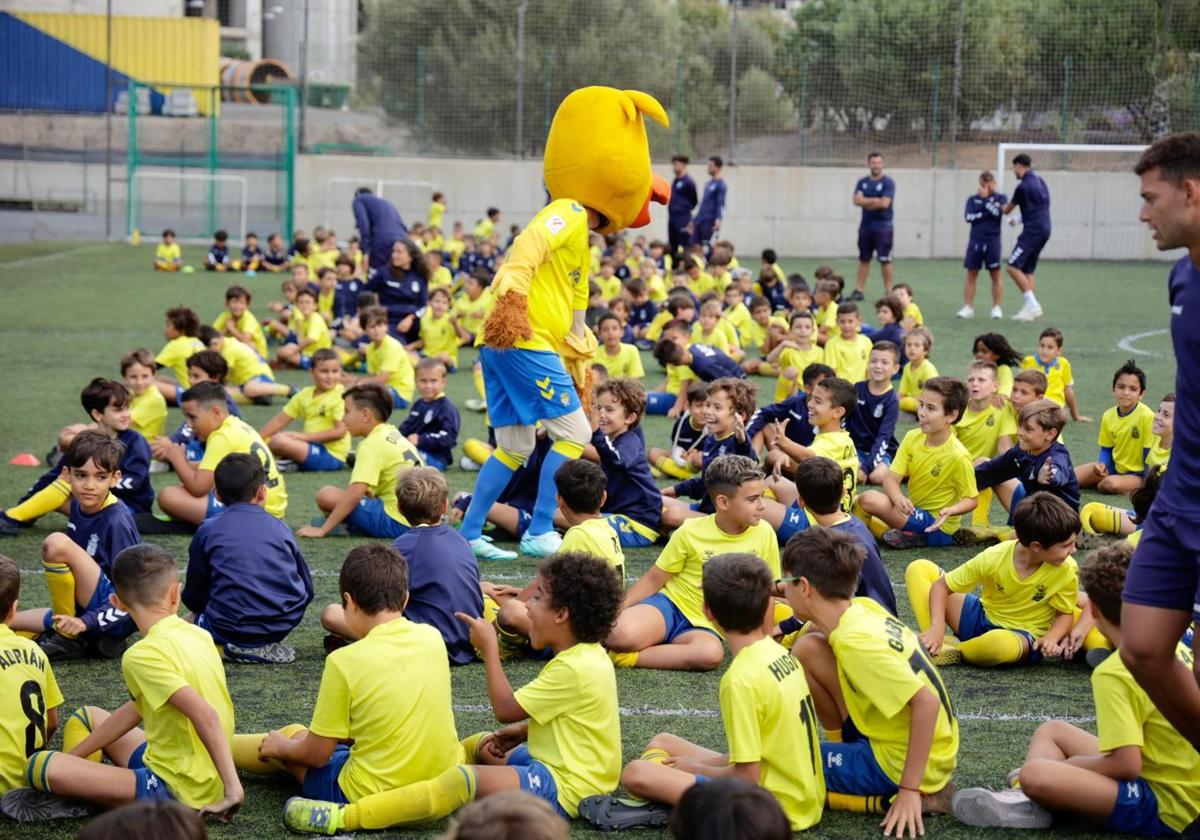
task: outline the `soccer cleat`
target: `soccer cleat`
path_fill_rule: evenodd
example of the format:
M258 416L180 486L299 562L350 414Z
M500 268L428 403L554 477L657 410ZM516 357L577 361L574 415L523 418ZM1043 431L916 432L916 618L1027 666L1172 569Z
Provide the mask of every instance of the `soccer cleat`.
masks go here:
M150 464L149 473L152 474L163 474L171 471L171 467L167 462L156 460L152 460Z
M891 528L884 532L881 538L884 544L893 549L906 549L923 547L928 544L923 533L903 531L899 529Z
M864 294L862 290L854 289L848 296L846 300L850 302L858 302L864 300Z
M21 525L19 521L11 518L4 513L0 513L0 537L15 537L19 536Z
M116 660L122 658L126 647L126 639L105 634L101 634L91 645L91 652L103 659Z
M291 797L285 802L283 819L287 828L293 832L329 835L337 834L341 830L343 819L344 807L335 803L295 797Z
M963 655L958 647L944 642L943 646L937 655L931 657L933 664L940 667L961 664L963 661Z
M58 662L85 658L88 653L88 644L81 638L69 638L53 630L49 630L39 635L35 640L47 658L54 662Z
M968 305L964 305L956 314L957 317L961 319L973 319L975 312L973 306Z
M992 319L998 320L1003 318L1003 311L1000 305L996 305L991 308L990 315Z
M529 557L540 558L549 557L559 550L563 541L562 536L552 529L544 534L534 535L527 532L522 536L519 546L519 553Z
M1095 648L1085 652L1084 660L1089 669L1093 670L1106 660L1114 651L1106 648Z
M22 823L34 823L53 820L82 818L92 815L98 809L89 803L63 797L29 788L18 788L5 793L0 799L0 813L12 820Z
M584 798L579 804L579 816L604 832L628 830L638 828L661 828L666 826L671 814L671 808L662 803L620 798L613 795L598 795Z
M489 536L481 536L469 542L477 561L512 561L517 559L519 553L499 548L494 544Z
M1038 304L1031 304L1027 302L1023 305L1021 309L1010 318L1015 321L1023 321L1028 322L1036 320L1042 317L1044 313L1042 307Z
M468 472L478 472L481 468L479 464L478 464L467 456L464 455L460 460L459 465L462 470Z
M292 472L296 472L300 470L300 464L292 460L280 458L276 460L276 466L279 472L289 473Z
M471 411L482 413L486 411L487 407L484 400L476 398L469 398L464 401L464 407Z
M351 640L337 634L329 633L324 636L323 643L323 649L327 655L352 643Z
M987 546L997 544L1000 540L996 532L989 527L981 526L968 526L961 528L953 534L953 539L956 544L962 546Z
M954 795L951 807L953 815L966 825L977 827L990 827L1016 829L1046 829L1054 821L1051 812L1031 800L1020 789L1009 789L997 792L981 788L967 788L959 791Z
M232 662L242 664L287 664L295 661L296 654L293 647L279 642L253 647L244 647L227 643L224 649L226 658Z

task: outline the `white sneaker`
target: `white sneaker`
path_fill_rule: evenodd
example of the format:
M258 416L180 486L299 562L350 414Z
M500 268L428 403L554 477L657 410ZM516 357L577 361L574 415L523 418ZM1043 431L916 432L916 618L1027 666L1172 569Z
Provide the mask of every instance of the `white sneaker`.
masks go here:
M461 457L460 464L461 469L468 472L476 472L480 470L480 465L465 455Z
M990 314L990 318L999 320L1003 318L1003 313L1002 308L998 305L996 305L991 308Z
M960 821L969 826L1020 829L1047 829L1053 821L1053 815L1045 808L1031 800L1020 789L1011 789L995 792L981 788L966 788L959 791L953 796L951 808L953 815Z
M965 305L956 313L958 318L965 319L972 319L975 313L973 307L969 305Z
M1042 317L1043 313L1042 307L1038 304L1031 304L1026 302L1019 311L1012 316L1012 320L1019 321L1030 322Z
M476 398L469 398L464 401L464 406L469 410L482 413L486 411L487 406L484 400Z

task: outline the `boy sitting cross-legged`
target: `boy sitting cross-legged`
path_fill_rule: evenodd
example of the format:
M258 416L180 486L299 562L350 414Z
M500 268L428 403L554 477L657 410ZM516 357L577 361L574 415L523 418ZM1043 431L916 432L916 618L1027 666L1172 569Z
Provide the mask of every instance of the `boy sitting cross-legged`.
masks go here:
M415 401L408 416L398 428L418 450L426 465L445 471L453 461L453 450L456 445L461 422L458 409L445 393L447 371L445 363L437 358L422 358L416 367L416 387L420 398Z
M719 666L724 656L720 633L704 614L701 586L704 563L715 554L742 552L757 554L776 575L780 555L775 534L769 523L762 520L764 475L752 458L730 455L715 459L705 469L704 480L717 511L712 515L687 520L676 530L655 564L626 593L622 613L606 642L614 661L621 667L640 667L673 670L711 670Z
M847 380L836 377L827 377L814 383L807 394L807 424L816 431L810 446L806 446L796 442L788 431L795 421L789 417L776 422L768 462L774 462L774 471L767 483L781 504L789 504L795 500L795 487L786 478L800 461L814 457L826 457L836 462L843 469L844 483L842 509L849 511L853 501L860 461L853 439L844 427L857 404L857 393L854 385Z
M314 384L296 392L287 403L259 432L277 459L287 461L305 471L336 471L344 468L351 444L351 436L344 423L345 405L343 399L344 388L340 381L342 366L337 351L328 347L312 354L310 370ZM299 433L284 431L293 420L303 418L303 431Z
M1139 487L1154 442L1152 428L1155 418L1155 412L1141 401L1146 388L1146 374L1131 360L1127 360L1113 375L1112 391L1116 404L1102 415L1098 439L1099 455L1097 462L1079 465L1075 471L1081 488L1095 487L1102 493L1125 495Z
M1154 837L1190 835L1200 814L1200 755L1170 724L1130 674L1119 655L1110 656L1093 671L1091 679L1096 715L1096 736L1064 721L1049 721L1036 729L1023 766L1009 775L1019 788L995 792L979 788L960 790L953 800L953 814L968 825L1019 828L1047 828L1057 813L1081 817L1107 831ZM1091 553L1080 571L1080 580L1099 629L1118 649L1122 643L1121 597L1133 548L1122 542ZM1190 671L1195 656L1182 642L1176 648L1176 657Z
M886 836L924 835L922 813L948 811L959 740L958 724L949 692L914 633L873 600L854 597L864 551L850 535L815 527L793 537L783 552L783 592L798 618L809 621L815 629L797 640L792 652L804 667L817 715L828 737L821 745L829 806L833 809L887 814L881 824Z
M577 553L557 553L541 563L536 590L528 602L533 647L553 649L554 655L533 681L514 692L502 668L494 626L485 619L459 614L470 627L472 643L483 653L491 704L497 719L505 725L493 733L476 734L463 741L471 765L457 765L400 788L368 796L350 805L293 798L285 807L285 821L293 830L332 834L342 831L412 825L439 819L478 798L519 788L547 801L563 818L577 817L580 800L616 789L621 769L621 735L614 671L600 643L617 617L622 591L616 574L601 560ZM448 696L441 704L449 709Z
M583 457L598 460L606 480L606 496L600 509L608 523L616 532L621 547L645 547L655 544L661 528L662 495L651 473L641 421L646 412L646 394L641 384L631 379L613 379L595 388L594 406L595 430Z
M1040 492L1029 496L1016 507L1013 517L1016 539L991 547L947 574L929 560L916 560L906 568L905 581L923 646L942 663L962 661L982 667L1039 662L1044 655L1057 656L1064 652L1064 641L1072 627L1078 587L1077 567L1072 555L1080 525L1078 513L1050 493ZM958 639L957 645L944 641L947 623ZM977 597L972 590L981 584L983 593Z
M899 402L892 385L892 377L899 369L899 346L887 341L878 341L871 347L866 368L865 379L856 383L857 405L847 419L847 430L855 444L860 465L857 473L858 484L883 484L898 447L894 434L899 414Z
M639 758L625 767L621 779L628 793L641 799L632 801L609 795L591 797L580 804L580 814L595 826L608 830L665 825L672 808L689 788L720 778L739 778L761 786L774 795L788 815L792 831L800 831L816 824L821 818L825 795L816 713L805 676L798 662L765 632L771 621L774 574L755 554L719 554L708 561L703 570L704 613L724 634L734 659L720 681L719 696L728 753L720 753L666 732L651 739Z

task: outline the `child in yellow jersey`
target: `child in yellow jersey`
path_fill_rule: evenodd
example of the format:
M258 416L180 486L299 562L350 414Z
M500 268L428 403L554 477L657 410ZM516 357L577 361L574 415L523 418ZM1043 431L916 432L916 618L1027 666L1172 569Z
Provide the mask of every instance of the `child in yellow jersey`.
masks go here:
M168 368L175 374L175 382L163 379L155 379L155 385L169 404L177 406L179 396L190 384L187 373L186 362L191 355L204 349L204 345L197 337L201 324L199 317L191 308L181 306L167 310L164 331L167 343L155 358L156 364L161 368Z
M599 286L602 295L606 301L619 296L622 290L622 284L621 279L615 275L614 263L612 257L602 257L600 261L599 273L591 279Z
M64 752L31 752L25 782L41 792L113 806L137 800L175 800L205 815L231 815L245 798L230 749L234 728L234 711L219 654L208 632L179 618L180 584L176 560L160 546L145 543L123 550L113 562L114 606L128 613L143 636L122 657L122 671L131 700L111 714L94 706L75 711L64 727ZM101 751L112 763L101 763Z
M929 358L932 350L933 338L931 333L922 326L907 331L904 338L904 354L908 361L902 369L898 391L901 411L915 414L917 410L917 403L926 381L939 375L937 370Z
M165 271L172 272L179 271L182 267L181 249L176 240L176 233L171 229L165 229L162 233L161 242L156 248L153 264L156 271Z
M912 287L906 283L898 283L893 286L891 293L897 297L903 307L901 325L906 331L919 327L924 327L923 316L921 310L915 301Z
M311 362L311 354L318 350L332 347L332 339L327 322L317 310L317 295L307 286L296 291L295 305L289 320L289 326L294 333L296 339L280 347L276 355L277 363L297 368L307 369Z
M953 534L958 528L958 517L975 509L978 495L972 458L954 434L953 427L962 416L968 402L967 388L961 381L948 377L936 377L927 381L918 406L918 427L906 434L883 482L883 491L867 491L856 500L854 512L890 547L899 549L926 546L945 546L953 543ZM907 477L909 496L904 495L900 485Z
M745 330L752 320L745 296L737 282L733 282L725 289L722 300L723 306L722 316L725 322L731 325L737 333L739 345L743 344Z
M431 291L429 297L429 308L420 320L419 339L408 345L409 350L419 350L423 357L435 359L442 362L449 374L457 370L459 348L463 342L470 339L469 333L450 316L451 299L449 292L442 287Z
M342 377L345 384L349 385L370 383L380 385L390 393L393 408L406 408L411 404L415 383L415 373L412 361L404 345L389 333L387 310L382 307L370 307L360 314L360 324L370 341L363 348L368 376L363 377L346 374Z
M1048 827L1059 812L1080 818L1107 831L1153 837L1185 835L1200 815L1200 754L1163 716L1117 655L1110 655L1093 671L1091 679L1096 716L1096 735L1059 719L1042 724L1035 733L1019 775L1020 788L994 792L980 788L962 789L954 798L953 814L967 825L1005 827ZM1100 631L1118 648L1122 645L1121 595L1133 549L1120 543L1091 553L1080 571L1080 581ZM1194 653L1182 643L1175 648L1176 667L1193 668Z
M331 266L324 266L317 270L317 311L328 325L334 320L337 297L338 278L336 269Z
M324 349L313 354L310 371L314 384L297 392L280 411L260 431L260 435L280 462L280 469L287 469L284 459L304 471L336 471L344 468L351 444L351 436L344 421L345 408L343 399L344 387L340 382L341 364L336 350ZM284 431L295 419L303 419L303 430L297 433Z
M862 320L857 304L848 301L837 306L837 333L829 335L824 347L824 363L833 368L837 376L855 384L866 379L868 361L873 341L861 333Z
M120 368L124 383L132 395L130 407L132 427L149 442L156 437L163 435L168 410L165 398L155 385L154 379L155 361L150 351L144 348L138 348L127 353L122 357Z
M692 326L690 342L704 344L714 347L737 361L745 356L736 340L736 332L730 324L722 319L722 310L720 302L716 300L709 300L701 305L698 321Z
M645 373L639 350L635 345L622 342L623 328L618 316L610 312L602 315L597 324L597 331L600 343L593 360L604 367L611 378L645 379Z
M1080 517L1064 501L1046 492L1036 492L1017 505L1012 517L1017 538L989 548L947 574L929 560L916 560L906 568L905 581L923 646L942 664L964 661L982 667L1041 662L1042 657L1064 654L1064 643L1073 625L1078 585L1076 564L1072 556ZM957 643L945 641L947 624L957 638ZM976 586L982 586L982 595L973 594Z
M267 733L234 736L234 755L240 770L265 774L283 769L297 781L306 797L342 804L431 778L463 762L465 755L456 735L446 643L436 628L404 617L409 595L409 564L400 552L376 542L357 547L346 556L339 575L343 620L355 642L333 651L326 660L309 727L295 724Z
M1000 453L1000 439L1013 440L1017 433L1016 419L1008 408L1008 402L998 396L998 378L996 365L992 362L976 360L969 365L966 382L969 398L967 406L960 421L954 426L954 433L967 450L974 464L986 462ZM986 526L988 519L988 511L992 497L990 490L980 492L978 505L973 514L974 521Z
M829 376L816 382L807 395L808 422L816 431L812 444L806 447L789 438L785 432L787 421L779 422L770 449L777 457L786 456L788 462L780 472L790 474L794 469L793 465L812 457L827 457L842 467L845 485L841 507L845 511L849 511L854 497L860 463L854 441L845 429L849 416L857 407L857 393L854 385L843 379ZM780 504L787 506L797 500L794 482L781 476L773 476L768 483Z
M620 607L621 587L615 573L599 559L578 553L559 553L544 561L538 572L536 589L528 601L532 644L555 654L534 680L514 692L501 665L494 625L481 618L458 614L470 626L471 640L483 654L494 715L503 725L496 732L478 733L462 741L470 765L453 766L434 777L343 805L295 798L285 806L285 822L294 831L320 833L415 825L444 817L476 798L520 789L547 802L561 818L577 818L581 799L613 791L619 782L621 763L620 725L615 675L600 642L611 626Z
M837 308L838 284L831 280L819 280L816 284L813 294L813 300L815 307L814 315L816 319L818 334L817 341L819 345L824 346L829 337L838 333L837 316Z
M825 363L826 351L815 343L816 322L811 312L805 311L794 313L790 318L790 330L787 338L776 345L766 357L765 361L779 371L773 402L781 402L792 396L800 387L803 372L810 364Z
M435 190L432 195L427 220L429 228L442 228L444 215L447 209L444 193Z
M205 444L204 457L195 465L188 461L185 447L179 443L167 443L155 456L168 462L178 475L181 483L163 488L158 495L159 508L170 516L196 525L219 512L222 506L215 494L213 473L217 465L225 455L235 452L251 454L261 461L267 474L267 491L266 510L280 520L286 514L287 500L286 486L270 450L250 425L229 413L224 388L215 381L199 382L182 395L181 408L197 439Z
M253 347L264 360L268 355L265 335L262 326L254 314L250 311L251 293L245 288L239 285L229 286L225 293L226 310L219 314L212 325L219 332Z
M321 538L331 535L362 534L378 538L395 538L409 531L409 524L399 511L395 490L400 470L424 465L416 448L392 425L386 422L393 410L391 395L383 385L366 383L351 388L344 393L345 410L343 421L350 435L363 438L357 447L354 466L346 489L326 485L317 492L316 503L325 516L320 525L308 525L296 531L298 537Z
M743 346L748 350L756 350L759 356L746 359L743 363L743 368L748 374L773 375L777 372L774 364L767 362L768 354L788 336L788 321L781 316L773 315L770 302L762 296L755 295L750 298L749 305L751 320L741 338Z
M673 289L665 307L661 308L646 330L644 337L647 341L656 342L660 339L667 324L677 320L682 321L690 331L696 316L696 304L691 295L684 290Z
M1072 419L1078 422L1091 422L1091 418L1079 415L1073 384L1073 375L1070 363L1062 354L1063 342L1063 332L1053 327L1044 329L1039 337L1038 348L1036 355L1026 356L1021 363L1021 369L1039 369L1047 376L1046 398L1069 410Z
M213 327L205 326L200 329L199 337L209 349L221 354L228 366L227 389L234 400L243 403L252 401L262 405L269 405L272 396L288 396L293 390L289 385L275 381L274 374L268 363L250 346L237 339L223 335Z
M1154 441L1155 412L1141 402L1146 386L1146 374L1131 360L1127 360L1114 374L1112 387L1116 405L1105 411L1101 419L1098 442L1100 448L1098 461L1077 466L1076 473L1081 488L1095 487L1101 493L1127 495L1140 485Z
M626 791L646 802L632 802L612 796L591 797L580 804L580 814L596 827L609 830L662 825L687 790L720 778L740 778L770 792L784 809L793 832L814 826L821 817L826 796L817 715L803 668L790 653L773 640L764 629L764 618L770 614L775 576L757 556L744 553L725 553L712 558L704 565L702 585L705 613L726 638L733 658L719 685L720 708L728 752L723 754L667 732L655 736L621 774Z
M703 260L698 256L694 255L685 259L687 287L696 298L717 290L715 278L704 270Z
M64 700L46 655L34 641L17 634L10 627L16 615L21 578L20 571L12 559L0 554L0 661L7 663L0 671L0 697L4 697L0 722L0 794L22 786L28 757L45 746L58 729L58 708Z
M675 531L655 564L627 592L621 614L606 643L617 666L681 670L712 670L720 665L724 655L719 632L704 612L701 585L704 565L713 555L744 551L759 556L776 577L779 569L778 543L772 527L762 519L764 476L754 460L740 455L727 455L714 459L704 472L704 480L717 511L712 515L687 520Z
M881 823L886 836L924 835L922 813L949 811L950 780L956 766L959 734L954 706L946 686L914 632L902 624L874 599L854 597L866 551L853 535L828 528L809 528L790 539L783 556L783 592L798 619L808 621L812 631L800 637L792 649L812 689L815 711L828 737L821 745L829 808L886 815Z
M457 323L470 337L463 342L467 345L472 345L484 321L494 305L494 299L485 277L470 275L463 281L463 290L452 307L452 317Z
M1018 423L1020 411L1031 402L1044 398L1046 387L1046 376L1039 370L1026 369L1017 371L1013 376L1012 390L1008 402L1005 426ZM998 444L998 452L1002 454L1016 444L1016 438L1011 435L1001 435ZM1063 442L1060 434L1058 442Z

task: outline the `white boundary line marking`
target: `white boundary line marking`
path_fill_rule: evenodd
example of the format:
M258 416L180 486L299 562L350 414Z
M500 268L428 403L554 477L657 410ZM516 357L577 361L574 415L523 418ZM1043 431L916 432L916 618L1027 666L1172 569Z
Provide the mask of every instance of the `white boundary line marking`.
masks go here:
M1134 343L1143 339L1169 333L1169 328L1162 328L1135 334L1128 335L1119 340L1117 344L1118 349L1134 354L1161 358L1166 356L1167 354L1159 352L1144 350L1134 347Z
M20 269L30 265L35 265L47 261L52 261L75 255L91 252L107 248L111 243L98 244L82 246L64 251L59 251L7 262L0 262L0 271Z

